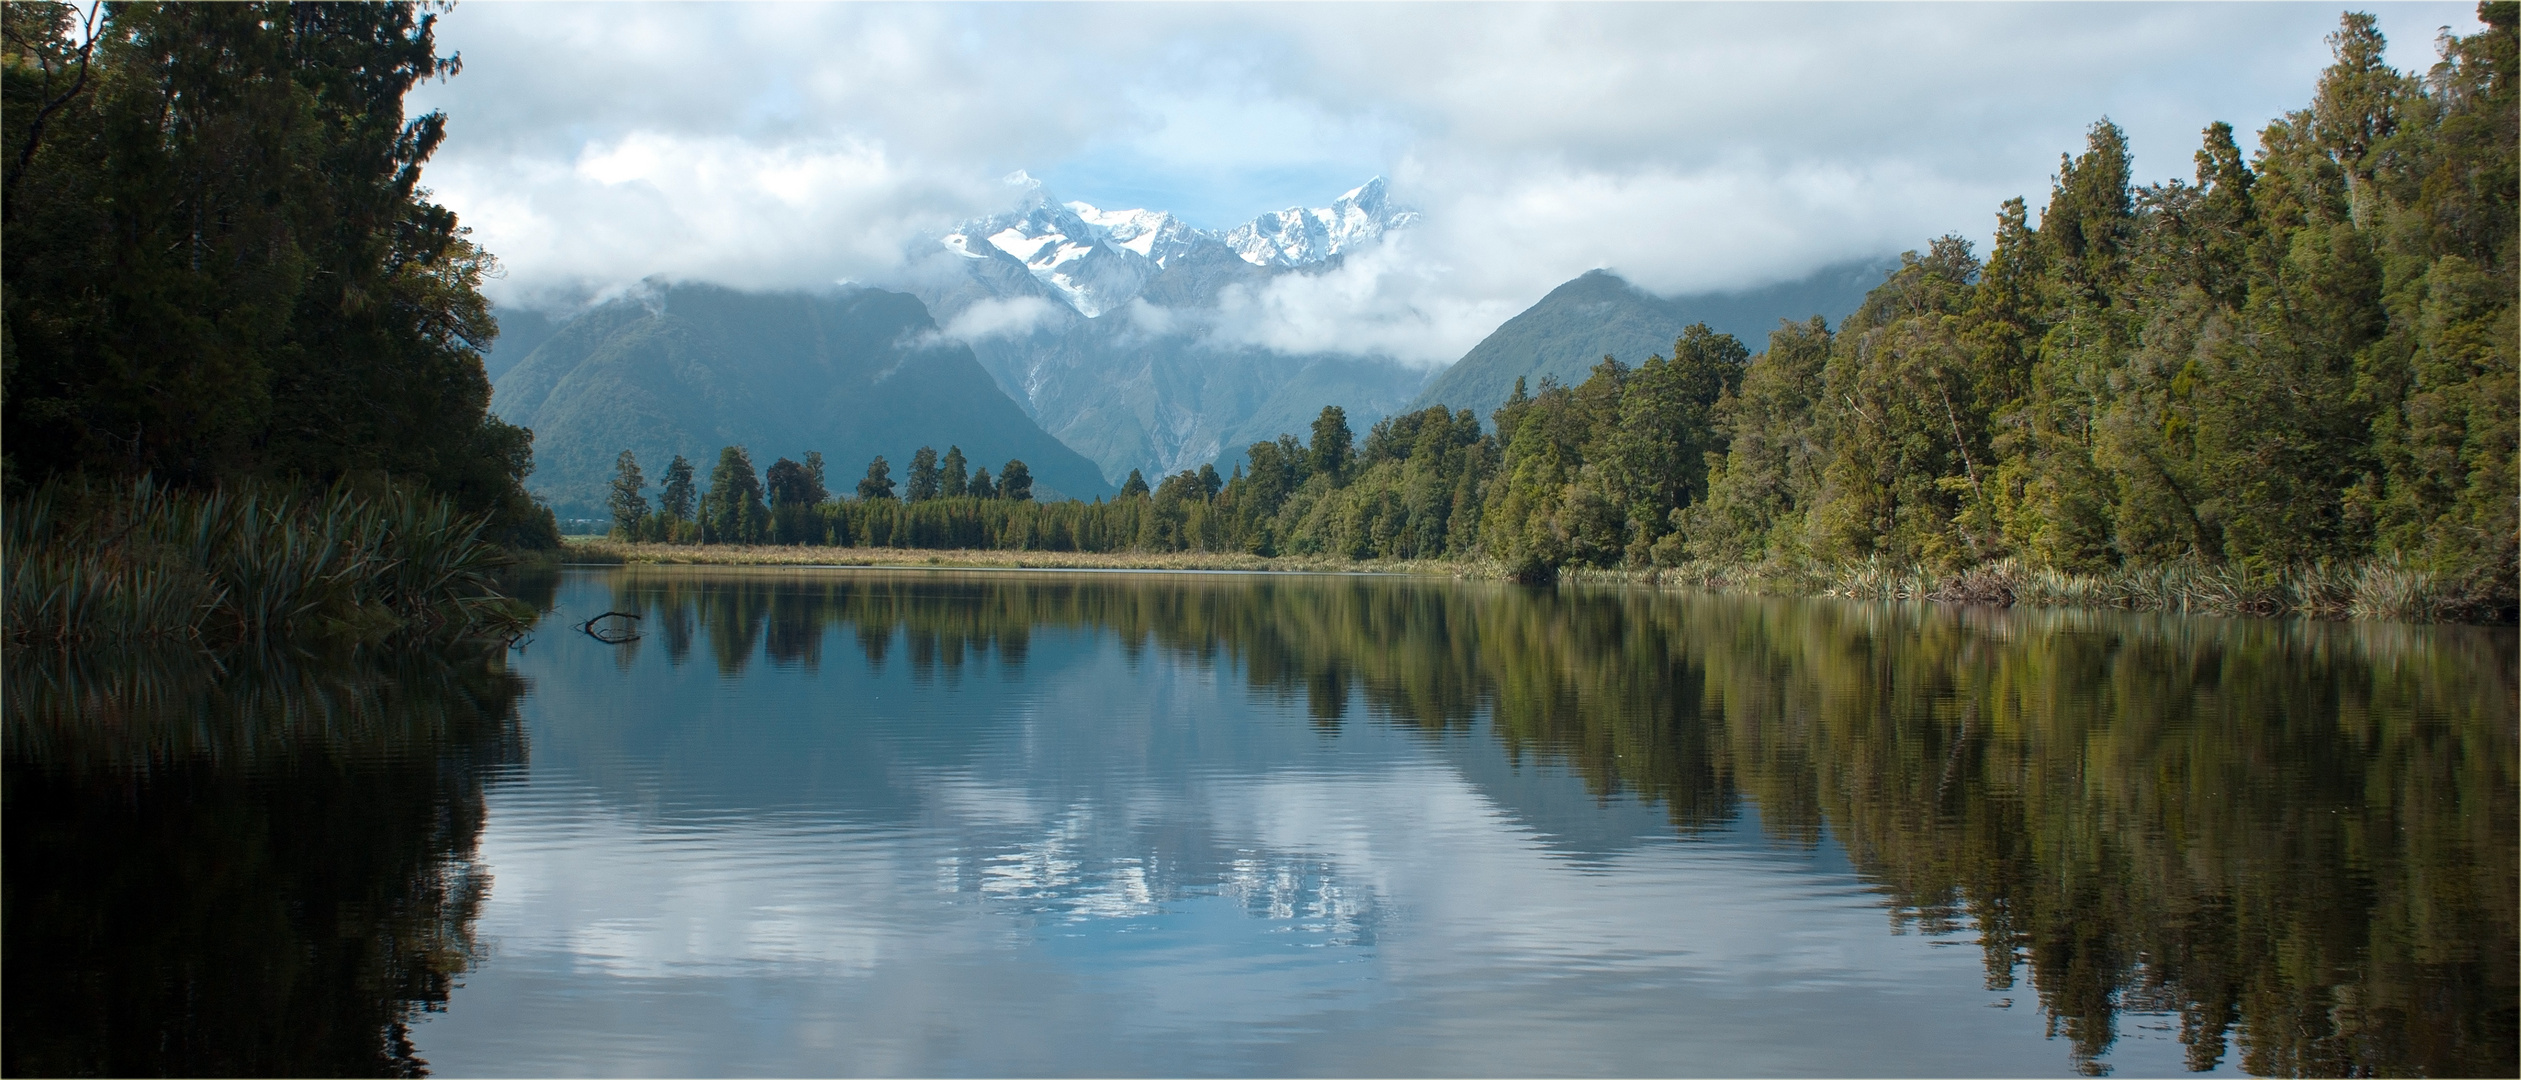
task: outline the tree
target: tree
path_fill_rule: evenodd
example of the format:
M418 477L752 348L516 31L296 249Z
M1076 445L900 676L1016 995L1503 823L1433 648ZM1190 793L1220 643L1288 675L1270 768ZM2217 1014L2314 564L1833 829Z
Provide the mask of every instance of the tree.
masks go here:
M779 459L766 471L764 481L770 506L775 510L813 507L829 497L815 475L807 466L783 457Z
M984 466L975 471L968 482L967 493L972 498L987 499L998 497L998 489L988 470Z
M823 455L818 451L809 451L804 456L803 465L811 481L814 491L823 492L815 501L819 502L829 498Z
M705 538L719 542L754 543L763 539L768 517L758 476L744 447L731 446L722 449L721 457L711 476L710 488L703 500L702 517Z
M679 522L692 520L696 497L693 466L684 456L677 454L667 470L659 498L659 511L672 521Z
M1347 468L1353 456L1353 435L1347 423L1344 410L1338 406L1326 406L1313 423L1308 459L1311 474L1329 476L1334 485L1344 482Z
M1212 463L1203 463L1196 475L1203 498L1212 500L1221 492L1224 482L1215 469Z
M1006 462L1001 471L998 487L1000 498L1026 502L1033 497L1032 489L1033 481L1027 465L1019 459Z
M1154 486L1152 497L1161 509L1170 510L1182 502L1199 500L1203 495L1195 473L1184 470L1166 477Z
M939 497L943 485L938 463L938 456L932 447L923 446L915 452L907 479L905 499L913 502L930 500Z
M1119 498L1143 497L1149 494L1149 487L1140 470L1133 469L1119 491Z
M823 541L825 535L824 522L815 508L829 496L812 470L806 465L781 457L765 472L765 481L770 505L768 539L776 543L792 544Z
M627 539L637 539L640 523L648 516L648 502L642 493L644 478L631 450L624 449L617 458L617 475L611 486L609 505L616 532Z
M965 497L969 492L968 462L959 447L951 445L942 460L941 485L941 496L951 498Z
M857 484L857 496L863 500L893 499L895 485L890 476L890 465L882 455L878 455L870 462L865 477Z
M5 172L7 358L0 408L12 476L144 472L184 485L206 485L258 476L326 483L356 474L413 478L468 510L492 512L495 533L514 535L542 513L520 486L531 465L531 433L493 418L478 354L498 333L478 284L498 266L419 185L421 168L445 135L443 114L406 118L402 100L412 86L460 67L434 52L434 12L419 4L110 5L82 31L65 4L11 3L4 10L6 62L0 62L0 172Z

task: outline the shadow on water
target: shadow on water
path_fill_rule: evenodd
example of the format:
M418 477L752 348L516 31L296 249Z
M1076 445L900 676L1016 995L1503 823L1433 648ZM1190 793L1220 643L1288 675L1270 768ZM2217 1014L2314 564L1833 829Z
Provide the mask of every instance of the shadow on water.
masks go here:
M988 654L1020 673L1029 635L1056 628L1112 634L1133 657L1148 649L1238 673L1254 697L1302 706L1323 730L1336 731L1359 701L1367 719L1442 734L1490 716L1503 754L1563 762L1602 799L1626 793L1660 803L1683 835L1730 824L1749 803L1775 843L1808 847L1834 837L1885 895L1902 930L1978 936L1990 990L2027 985L2081 1069L2101 1074L2124 1012L2175 1014L2191 1069L2231 1063L2258 1075L2505 1075L2520 1061L2521 939L2516 939L2516 638L2509 629L2211 619L2064 611L1971 609L1360 579L1072 575L632 571L615 577L613 606L645 613L679 662L699 626L720 675L739 676L748 664L824 665L827 630L873 669L906 660L917 679L958 679L967 656Z
M473 866L490 769L523 761L516 678L494 667L409 658L356 661L278 656L209 658L191 655L9 659L5 741L5 1022L0 1057L10 1075L417 1075L426 1072L408 1037L415 1014L444 1004L454 981L480 954L471 927L489 883Z

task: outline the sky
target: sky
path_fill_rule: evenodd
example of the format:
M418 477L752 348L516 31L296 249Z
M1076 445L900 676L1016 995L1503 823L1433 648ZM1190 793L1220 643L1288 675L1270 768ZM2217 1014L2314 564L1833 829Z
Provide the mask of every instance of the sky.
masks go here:
M1565 280L1599 267L1663 294L1755 288L1835 263L1916 249L1949 232L1986 244L2004 198L2043 203L2060 158L2103 116L2127 130L2140 183L2190 177L2202 127L2229 121L2249 148L2266 122L2309 103L2343 5L2311 3L1607 4L1081 4L557 3L469 0L440 19L439 50L461 55L462 73L414 90L408 109L445 111L450 133L422 179L506 268L485 290L500 305L560 309L653 275L760 289L899 283L932 235L1015 202L1009 174L1025 171L1063 201L1169 210L1200 228L1222 229L1289 205L1319 206L1378 174L1423 220L1326 276L1289 275L1244 306L1248 338L1293 351L1331 349L1441 365ZM2472 3L2370 3L2402 71L2429 68L2440 28L2478 30Z

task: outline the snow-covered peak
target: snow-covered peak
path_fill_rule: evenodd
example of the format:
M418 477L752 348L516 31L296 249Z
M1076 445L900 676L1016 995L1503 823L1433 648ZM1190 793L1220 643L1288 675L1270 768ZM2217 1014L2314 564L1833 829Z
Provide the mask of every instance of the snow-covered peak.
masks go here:
M1383 179L1378 177L1342 195L1327 208L1293 208L1268 215L1223 234L1193 228L1168 212L1144 209L1104 210L1083 202L1057 203L1037 180L1020 171L1005 180L1024 192L1017 206L1006 213L968 222L938 239L945 248L967 259L1012 258L1084 316L1092 319L1131 300L1155 274L1204 244L1224 244L1251 264L1294 268L1318 263L1416 221L1416 213L1390 208Z
M1076 207L1059 204L1026 176L1026 194L1015 210L967 223L940 239L944 247L967 258L988 259L992 248L1024 265L1029 273L1089 319L1134 297L1158 268L1143 250L1134 250L1113 238L1113 228L1085 218ZM1145 233L1149 246L1161 239L1162 221L1133 222L1132 240ZM1086 211L1103 218L1101 211L1078 204Z
M1225 243L1247 261L1257 265L1291 267L1316 264L1382 236L1385 232L1414 224L1419 215L1412 211L1395 209L1389 204L1385 181L1379 176L1344 194L1325 208L1294 207L1259 217L1227 233Z
M1166 212L1142 209L1104 211L1083 202L1069 202L1066 206L1086 223L1100 229L1108 242L1152 260L1160 267L1169 266L1173 259L1209 236Z

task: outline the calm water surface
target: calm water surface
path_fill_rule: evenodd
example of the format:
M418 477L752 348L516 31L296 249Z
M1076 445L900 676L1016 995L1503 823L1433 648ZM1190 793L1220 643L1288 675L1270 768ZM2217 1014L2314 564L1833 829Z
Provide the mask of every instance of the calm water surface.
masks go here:
M1372 578L631 568L570 570L540 585L551 613L503 671L403 661L13 667L7 728L5 1046L7 1072L799 1075L2011 1075L2214 1072L2511 1075L2517 1068L2516 635L2494 630L1913 608ZM609 647L567 627L607 609L640 613L643 639Z

